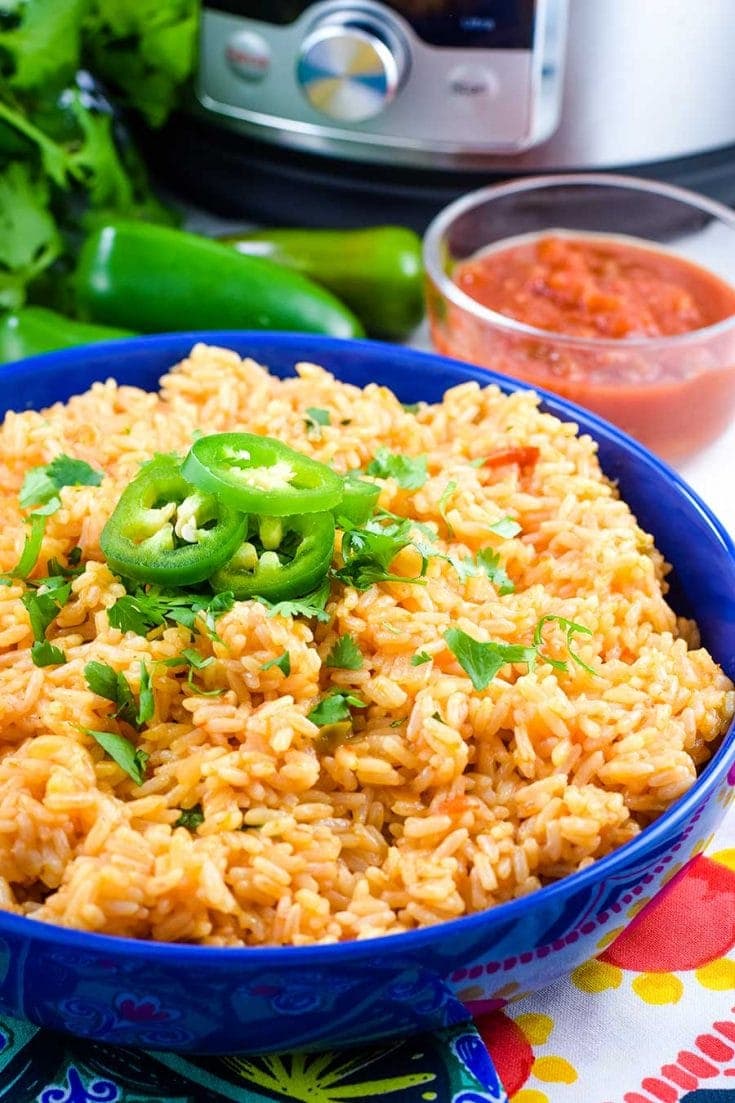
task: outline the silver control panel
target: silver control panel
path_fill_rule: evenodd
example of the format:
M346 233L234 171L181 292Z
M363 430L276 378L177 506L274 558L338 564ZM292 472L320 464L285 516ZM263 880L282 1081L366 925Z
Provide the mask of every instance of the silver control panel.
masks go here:
M196 94L200 111L235 129L284 145L356 159L434 165L455 160L457 156L523 152L548 138L559 121L568 0L537 0L530 48L485 48L437 45L423 40L401 13L376 0L324 0L309 7L292 23L280 24L204 7Z

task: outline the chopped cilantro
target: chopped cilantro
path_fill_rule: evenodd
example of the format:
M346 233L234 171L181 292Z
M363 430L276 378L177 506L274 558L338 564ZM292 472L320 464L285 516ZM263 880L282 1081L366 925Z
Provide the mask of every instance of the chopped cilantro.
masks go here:
M39 667L43 667L62 664L66 662L66 657L64 652L58 647L52 644L47 640L33 642L31 650L31 658L34 664Z
M398 453L391 453L386 447L380 447L376 453L374 458L366 468L367 474L384 478L392 477L403 489L419 489L424 485L427 479L427 456L423 454L414 457Z
M447 527L450 537L454 538L454 530L447 518L446 511L449 501L457 489L458 485L455 480L450 480L447 484L439 500L438 508L439 512Z
M432 661L431 657L427 652L422 650L411 657L411 665L416 667Z
M151 681L151 675L144 661L140 661L140 684L138 710L136 716L136 726L139 728L150 722L153 717L155 709L155 701Z
M35 466L26 471L19 495L20 508L27 509L34 505L46 503L57 495L58 489L49 477L45 466Z
M350 708L366 708L367 704L353 694L336 691L321 699L318 703L306 716L309 720L321 727L349 720L351 716Z
M103 749L128 775L138 786L143 784L148 759L148 755L144 750L138 749L127 739L119 734L84 728L83 731L94 739Z
M545 624L554 621L566 630L567 646L570 657L576 664L589 673L596 674L571 647L572 636L579 633L591 635L591 629L554 614L547 614L539 619L535 629L531 647L490 641L485 643L476 640L463 631L453 627L446 631L443 638L461 666L469 676L476 690L484 690L504 664L521 662L528 665L529 670L533 670L538 660L546 662L556 670L568 671L568 664L564 661L552 658L540 650L543 644L542 632Z
M325 582L319 589L301 598L273 603L262 597L257 599L268 608L268 617L272 617L277 615L294 617L298 616L313 617L320 621L328 621L329 617L325 610L330 594L329 581Z
M209 690L204 690L193 681L193 675L195 671L201 671L207 668L215 661L213 656L204 657L192 648L185 648L180 655L161 661L163 665L171 667L182 666L188 667L187 686L189 691L197 696L210 697L219 696L225 691L221 688L216 688Z
M39 643L44 642L46 630L66 603L70 594L70 584L63 579L55 576L44 580L41 586L35 591L29 590L22 595L21 600L28 613L35 641Z
M105 662L91 661L85 665L84 674L89 690L115 704L115 710L111 715L138 729L150 721L154 713L154 698L151 683L150 673L144 661L140 662L140 692L139 701L136 708L134 695L124 674L115 670Z
M211 665L215 661L213 656L205 657L193 648L185 648L181 654L168 659L161 660L162 664L169 667L186 666L195 670L200 671Z
M85 461L68 456L62 453L54 458L49 464L30 468L26 473L20 492L20 505L24 509L34 505L43 505L55 498L62 487L76 485L99 486L103 477L102 473L94 469Z
M420 403L416 402L417 403L401 403L404 412L411 414L415 414L419 411L420 407Z
M112 702L115 707L113 717L118 718L134 727L138 726L138 714L133 693L128 682L123 673L115 670L105 662L91 661L85 665L84 672L86 683L91 692Z
M468 577L475 577L482 573L486 574L501 596L514 592L515 586L500 563L500 554L490 547L479 550L475 557L469 556L461 558L451 556L447 557L455 569L461 581L465 581Z
M495 522L489 526L489 531L505 538L512 538L521 532L521 526L513 518L506 516Z
M478 641L459 628L452 627L445 632L443 638L460 665L470 678L475 689L479 691L484 690L503 666L509 663L524 662L531 666L535 661L537 653L536 648L490 641L485 643Z
M66 566L53 556L48 562L47 567L50 576L60 576L66 578L74 578L84 572L84 566L81 562L82 549L74 546L66 556L67 561Z
M109 624L113 627L117 628L124 632L132 632L140 636L144 636L152 629L164 623L165 619L158 601L141 590L134 594L126 594L121 597L107 610Z
M324 409L313 407L309 407L305 409L306 416L305 421L306 427L309 432L331 424L331 419L329 411Z
M181 810L180 815L173 825L175 827L184 827L193 832L204 822L204 815L200 804L198 803L188 808Z
M290 652L287 650L280 655L268 661L261 666L261 671L268 671L276 666L287 678L291 672Z
M499 554L492 547L479 550L476 556L477 563L494 585L501 596L514 592L515 586L500 563Z
M347 634L338 638L327 656L325 666L350 670L360 670L363 666L363 656L353 636Z
M422 551L424 558L421 575L417 577L407 577L396 575L389 570L391 563L402 549L415 542L412 537L412 522L405 518L396 523L383 527L376 521L369 521L364 528L355 528L344 532L342 544L343 567L334 572L339 580L360 590L365 590L375 583L383 581L393 581L425 584L424 574L426 565L426 557Z
M130 631L143 637L154 628L163 625L168 621L177 623L193 631L197 629L199 617L203 621L210 636L216 639L215 624L216 618L231 609L234 603L234 594L230 591L223 591L212 596L195 593L169 593L153 586L147 589L139 588L122 596L107 611L110 625L124 632Z
M26 580L35 566L41 550L47 522L47 515L35 511L29 518L31 529L26 537L19 561L10 573L10 578Z
M537 649L541 647L543 641L542 636L544 624L551 622L557 622L566 632L567 649L570 657L580 668L597 677L596 671L584 662L581 658L572 648L572 639L575 634L583 634L591 636L592 632L589 628L553 614L547 614L539 619L534 631L533 644ZM567 670L567 663L554 660L539 651L539 657L556 669Z

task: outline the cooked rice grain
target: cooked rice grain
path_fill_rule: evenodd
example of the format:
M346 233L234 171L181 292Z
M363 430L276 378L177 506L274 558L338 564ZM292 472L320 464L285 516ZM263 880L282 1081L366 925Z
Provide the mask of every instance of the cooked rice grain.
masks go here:
M699 643L695 625L677 618L665 601L665 564L599 467L593 441L538 409L535 397L467 383L448 392L443 402L410 415L384 386L346 386L315 365L299 364L297 377L281 381L230 351L199 346L150 394L109 381L44 412L9 413L0 432L0 570L10 570L19 558L27 529L17 499L25 471L63 452L85 460L106 473L101 486L63 488L61 509L50 517L36 574L45 575L48 561L80 545L86 565L48 636L67 653L65 665L38 669L30 661L32 634L20 581L0 589L0 906L50 922L119 935L220 945L303 944L374 936L454 918L533 891L624 844L690 786L735 711L733 686ZM485 575L461 581L448 561L431 558L426 587L385 583L361 593L335 585L327 624L269 616L263 604L239 603L218 622L219 641L196 636L195 644L212 663L197 676L210 697L193 694L182 670L161 664L193 644L186 628L168 626L144 639L110 628L105 611L125 591L101 559L98 534L127 482L155 451L186 451L195 432L234 430L270 434L343 471L367 465L378 447L428 457L429 480L413 493L386 479L380 505L437 527L441 549L462 557L493 544L517 590L501 597ZM482 639L529 643L538 619L549 612L582 623L593 635L575 635L575 649L597 673L507 666L478 694L441 639L452 624ZM109 727L110 705L87 690L83 666L92 659L111 664L138 691L141 661L152 669L157 709L138 744L150 757L147 778L139 789L82 729ZM331 686L356 692L370 705L355 720L357 738L321 755L309 710ZM472 461L517 444L540 449L533 468L475 466ZM357 672L324 664L339 635L352 634L365 659ZM488 534L489 525L507 515L518 519L523 532L511 540ZM544 627L547 654L566 656L565 632L553 622ZM174 826L182 810L202 807L205 821L193 832ZM332 423L310 433L304 413L308 406L328 409ZM262 666L289 650L291 673ZM448 530L440 510L448 481L457 485L447 504ZM409 549L400 556L402 570L416 570ZM426 651L432 661L412 666L417 651Z

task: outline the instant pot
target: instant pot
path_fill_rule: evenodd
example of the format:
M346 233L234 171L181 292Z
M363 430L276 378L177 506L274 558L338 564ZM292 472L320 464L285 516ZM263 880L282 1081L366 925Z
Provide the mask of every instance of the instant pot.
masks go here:
M196 200L225 214L278 222L348 225L395 219L422 228L438 209L457 195L494 180L543 171L622 169L691 186L731 204L735 199L735 21L732 0L520 0L230 0L205 0L202 13L198 72L187 108L149 142L149 153L163 175Z

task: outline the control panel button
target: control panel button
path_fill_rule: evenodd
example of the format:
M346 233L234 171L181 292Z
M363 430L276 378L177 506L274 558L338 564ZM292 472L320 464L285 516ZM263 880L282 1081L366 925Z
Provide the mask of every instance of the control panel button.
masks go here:
M485 101L495 99L500 90L500 83L495 73L486 67L474 64L462 64L452 69L449 73L447 79L448 90L455 101Z
M400 43L378 25L366 20L357 21L332 19L318 25L303 42L297 68L297 78L303 93L313 108L329 118L345 122L360 122L380 114L397 94L406 70L406 55Z
M269 44L261 35L250 31L237 31L228 38L225 48L225 58L231 70L239 77L249 82L258 82L264 79L270 67L271 59L271 52Z

